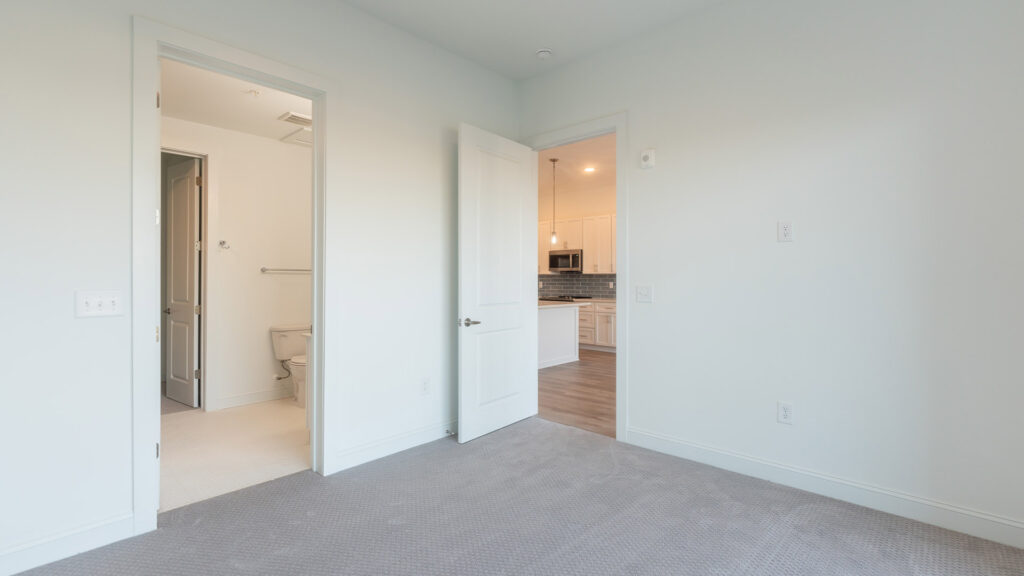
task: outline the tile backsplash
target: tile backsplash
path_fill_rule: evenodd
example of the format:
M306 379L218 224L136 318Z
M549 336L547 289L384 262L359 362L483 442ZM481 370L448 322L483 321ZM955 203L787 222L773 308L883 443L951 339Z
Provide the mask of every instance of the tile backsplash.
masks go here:
M605 298L614 299L616 295L616 288L609 288L609 282L616 286L616 274L548 274L546 275L538 275L538 281L543 283L543 287L539 288L539 297L547 297L569 295L590 296L596 298Z

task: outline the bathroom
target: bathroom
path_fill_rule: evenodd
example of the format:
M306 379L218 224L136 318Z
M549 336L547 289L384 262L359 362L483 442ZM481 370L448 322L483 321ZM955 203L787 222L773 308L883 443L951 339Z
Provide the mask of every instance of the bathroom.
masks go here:
M313 104L307 99L174 61L161 60L162 235L161 392L161 510L167 510L309 468L310 451L305 379L308 343L311 336L313 214L311 129Z

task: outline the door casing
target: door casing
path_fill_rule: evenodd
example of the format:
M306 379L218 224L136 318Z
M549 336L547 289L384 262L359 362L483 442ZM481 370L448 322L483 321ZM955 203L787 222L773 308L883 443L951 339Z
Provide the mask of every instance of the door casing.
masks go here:
M329 82L311 73L137 16L133 18L132 63L131 283L132 497L132 534L139 534L156 529L159 495L160 385L160 231L160 112L158 108L160 84L159 59L164 58L251 81L310 99L313 104L313 207L312 358L307 374L311 391L310 405L311 425L310 451L313 470L322 474L325 468L324 367L324 228L326 176L324 139ZM112 541L130 534L110 534Z

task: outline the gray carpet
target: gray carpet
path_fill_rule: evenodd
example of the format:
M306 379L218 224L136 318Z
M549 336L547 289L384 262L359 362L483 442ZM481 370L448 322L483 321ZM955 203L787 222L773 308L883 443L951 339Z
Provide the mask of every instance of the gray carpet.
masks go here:
M29 572L38 575L463 575L922 575L1024 575L1024 551L623 444L605 437L533 418L462 446L444 439L322 479L308 471L162 514L158 531L96 550Z

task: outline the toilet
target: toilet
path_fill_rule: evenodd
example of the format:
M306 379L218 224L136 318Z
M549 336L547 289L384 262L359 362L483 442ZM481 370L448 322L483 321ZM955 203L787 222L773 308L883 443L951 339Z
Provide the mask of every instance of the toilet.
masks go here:
M305 408L306 402L306 372L307 358L306 354L307 346L307 337L311 332L312 327L308 324L284 325L271 326L270 330L275 358L281 363L283 368L290 374L293 386L293 393L300 407ZM288 376L280 376L280 380Z

